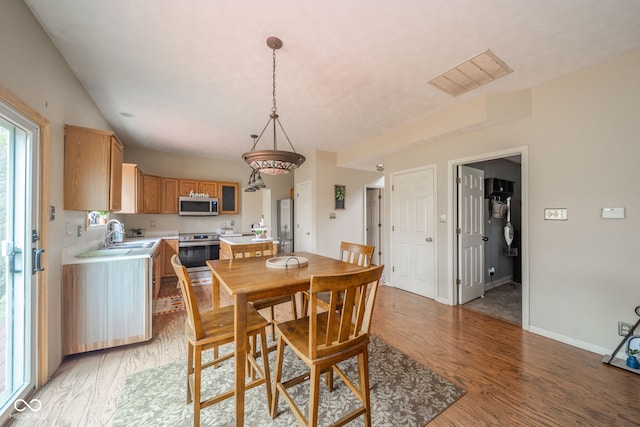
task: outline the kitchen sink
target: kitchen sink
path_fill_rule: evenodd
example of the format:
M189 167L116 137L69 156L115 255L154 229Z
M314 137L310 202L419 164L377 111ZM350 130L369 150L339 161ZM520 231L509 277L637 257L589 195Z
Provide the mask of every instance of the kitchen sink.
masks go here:
M116 256L126 255L131 252L131 248L119 248L121 249L113 248L115 249L107 248L99 249L89 251L76 256L83 258L92 257Z
M115 243L107 247L91 250L76 256L83 258L94 257L117 256L122 256L127 255L135 249L147 249L153 247L156 242L154 241L131 241L125 242Z
M108 250L123 249L125 248L130 249L151 248L155 243L154 241L149 241L139 242L133 241L131 242L127 242L115 243L104 249Z

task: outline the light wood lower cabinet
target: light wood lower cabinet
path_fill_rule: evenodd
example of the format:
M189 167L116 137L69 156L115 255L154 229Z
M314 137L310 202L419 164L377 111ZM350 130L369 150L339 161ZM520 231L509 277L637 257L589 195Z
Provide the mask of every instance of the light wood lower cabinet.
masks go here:
M63 265L63 354L67 355L145 341L152 339L152 258L137 258L136 259Z
M179 248L179 244L178 239L163 239L163 256L164 260L163 265L163 272L162 277L177 277L171 263L171 259L174 254L178 255Z

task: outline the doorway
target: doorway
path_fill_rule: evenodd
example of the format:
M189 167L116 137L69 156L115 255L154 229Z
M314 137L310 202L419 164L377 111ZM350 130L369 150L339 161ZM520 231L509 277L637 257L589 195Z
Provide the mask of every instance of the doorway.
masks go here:
M0 369L0 421L6 420L11 412L19 408L37 411L39 402L26 402L24 399L36 385L37 353L36 317L38 278L37 272L41 269L40 256L43 251L37 248L39 223L39 126L0 101L0 233L2 260L0 267Z
M526 183L526 148L521 148L513 152L488 155L456 162L452 170L456 172L463 167L480 172L484 182L482 186L482 208L480 233L481 241L481 260L474 258L478 265L472 265L461 254L465 246L461 244L459 230L469 223L468 212L461 208L461 186L455 185L453 198L456 208L455 243L456 247L455 266L456 288L454 292L456 303L464 308L480 312L528 327L528 283L523 266L526 250ZM474 270L475 277L481 286L480 292L468 298L463 298L464 291L461 287L461 271L467 271ZM490 186L496 182L505 182L513 184L507 191L503 192ZM509 227L514 231L513 237L509 237Z
M315 236L311 234L312 230L313 219L312 214L313 210L312 201L312 188L311 181L307 181L296 184L295 188L294 219L295 217L294 244L295 250L299 252L313 252L315 248Z
M365 245L374 246L375 250L372 259L372 263L376 265L380 265L382 258L382 226L383 192L383 188L377 187L367 187L365 194L366 199L365 204L366 208L365 217Z

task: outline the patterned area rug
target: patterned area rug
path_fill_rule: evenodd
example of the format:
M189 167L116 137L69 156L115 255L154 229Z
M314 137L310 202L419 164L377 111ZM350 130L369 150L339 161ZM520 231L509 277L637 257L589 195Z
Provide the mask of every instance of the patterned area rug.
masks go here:
M157 315L171 313L180 311L185 310L185 306L181 294L171 296L163 297L158 297L154 303L153 315Z
M464 391L376 337L372 336L369 351L372 422L374 426L422 426L434 418L463 395ZM113 426L191 426L193 422L193 404L186 404L186 383L185 379L186 361L182 360L171 364L133 374L127 377L116 410ZM299 424L281 396L279 404L279 415L275 420L269 416L264 387L260 386L245 392L245 424L255 426L289 426ZM330 393L322 381L320 393L320 423L325 426L338 419L358 402L340 378L335 374L334 391ZM233 384L233 361L226 361L217 369L208 369L203 372L203 395L208 396L231 388ZM234 424L235 404L233 398L201 410L201 426L230 426ZM305 366L287 349L284 364L284 378L290 378L297 372L303 372ZM307 382L290 389L296 401L306 414L309 386ZM356 359L343 362L340 366L349 377L356 380ZM275 351L269 355L272 373L275 365ZM348 425L363 425L362 416ZM232 351L228 345L226 351Z

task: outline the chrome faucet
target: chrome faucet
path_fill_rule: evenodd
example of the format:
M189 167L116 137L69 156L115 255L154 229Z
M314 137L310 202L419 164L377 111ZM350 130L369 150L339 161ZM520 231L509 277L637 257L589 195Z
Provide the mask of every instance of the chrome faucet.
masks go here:
M105 225L105 235L103 245L105 247L111 246L114 242L114 238L117 233L122 233L123 229L122 225L119 221L115 219L110 219Z

